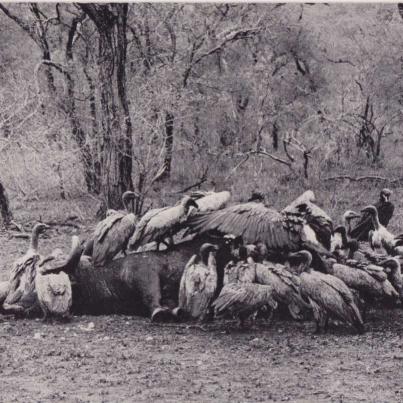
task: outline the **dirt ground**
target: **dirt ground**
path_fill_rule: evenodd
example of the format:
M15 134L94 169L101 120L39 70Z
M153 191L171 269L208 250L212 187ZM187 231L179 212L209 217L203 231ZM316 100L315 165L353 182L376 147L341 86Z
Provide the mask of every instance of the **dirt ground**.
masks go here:
M403 401L402 371L403 367L403 309L383 310L377 309L370 312L367 319L367 332L363 335L355 335L346 327L333 327L327 335L313 335L314 326L312 322L298 323L277 318L271 325L259 321L253 328L241 331L231 322L215 322L203 329L183 324L151 324L149 319L123 316L74 317L69 324L44 324L38 320L18 320L0 315L0 402L8 402L143 402L186 402L325 401L350 402L367 401L380 402ZM1 264L0 279L6 279L10 263L27 249L27 240L14 238L3 232L0 237L2 247L0 251ZM59 246L68 251L71 234L77 230L69 227L61 227L51 231L49 238L42 241L40 248L45 252ZM82 227L79 231L83 238L90 229Z

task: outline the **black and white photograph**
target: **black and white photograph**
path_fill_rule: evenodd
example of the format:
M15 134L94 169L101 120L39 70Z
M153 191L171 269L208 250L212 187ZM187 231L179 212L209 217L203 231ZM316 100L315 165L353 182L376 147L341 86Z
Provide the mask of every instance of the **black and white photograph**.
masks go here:
M109 402L403 402L403 336L403 3L271 2L21 2L0 1L0 402Z

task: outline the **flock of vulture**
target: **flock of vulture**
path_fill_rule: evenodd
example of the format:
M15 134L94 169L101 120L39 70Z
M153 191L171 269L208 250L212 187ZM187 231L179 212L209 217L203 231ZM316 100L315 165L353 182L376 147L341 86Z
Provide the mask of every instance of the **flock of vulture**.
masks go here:
M72 313L85 311L85 306L95 305L106 312L138 312L140 304L153 320L189 320L202 322L221 317L238 319L240 327L260 316L268 318L279 308L296 320L315 319L317 332L326 331L330 320L349 325L361 334L365 330L364 321L367 308L374 305L399 306L402 295L402 280L400 260L403 256L403 235L394 235L386 228L394 212L390 189L383 189L377 202L362 209L360 214L350 210L343 215L342 225L335 227L330 217L317 205L312 191L307 191L281 211L268 207L262 194L255 192L246 203L232 204L230 192L198 191L186 196L175 206L153 209L139 217L130 212L130 202L139 196L134 192L127 192L122 196L124 211L108 210L105 219L98 223L91 237L84 243L73 235L71 252L68 256L58 249L48 256L41 256L38 247L38 239L49 227L41 222L34 226L28 251L12 265L8 281L0 283L0 304L2 313L29 316L42 312L44 318L69 318ZM80 300L80 307L74 307L75 300Z

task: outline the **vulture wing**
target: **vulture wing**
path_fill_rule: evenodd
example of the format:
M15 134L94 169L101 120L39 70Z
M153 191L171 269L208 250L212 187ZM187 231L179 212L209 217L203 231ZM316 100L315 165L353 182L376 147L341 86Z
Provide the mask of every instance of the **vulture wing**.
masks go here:
M269 305L272 309L277 309L277 303L273 297L273 288L268 285L237 283L231 283L224 286L218 298L214 301L212 305L215 309L216 314L219 315L228 312L235 314L246 311L254 312L264 305Z
M375 207L377 207L379 219L380 223L384 226L387 227L387 226L393 215L394 211L394 207L393 203L389 202L390 201L386 202L377 201L379 202L375 204Z
M189 217L186 224L189 228L188 232L195 233L201 233L211 231L216 231L223 234L233 234L236 236L242 236L245 243L255 243L260 241L265 243L269 249L297 250L299 245L300 238L299 233L303 226L299 217L286 217L275 210L265 207L262 203L249 202L235 205L220 210L207 213L199 213Z
M93 260L95 265L102 265L111 260L121 251L125 251L127 247L128 242L136 227L137 218L133 213L127 214L115 222L113 226L109 228L107 236L100 239L96 242L94 242L93 249Z
M96 243L97 242L102 242L108 233L111 228L125 216L125 214L118 212L115 213L108 216L103 220L98 223L94 231L94 235L93 237Z

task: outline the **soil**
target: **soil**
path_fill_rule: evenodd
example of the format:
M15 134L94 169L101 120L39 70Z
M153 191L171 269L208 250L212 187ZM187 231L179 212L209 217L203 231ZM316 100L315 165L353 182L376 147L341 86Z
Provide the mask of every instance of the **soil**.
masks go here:
M403 385L401 381L403 366L403 309L372 309L367 316L366 333L359 336L343 325L333 326L326 335L314 335L314 322L297 323L277 317L271 324L260 320L250 328L241 331L235 322L217 321L202 327L185 324L153 324L146 318L119 316L89 316L73 317L69 323L44 324L40 320L17 319L0 315L0 402L198 402L319 401L352 402L365 401L382 402L403 401ZM27 249L27 240L10 237L6 232L0 235L1 255L0 280L5 280L11 263ZM48 238L41 241L40 247L45 253L59 246L67 252L73 228L53 229Z

